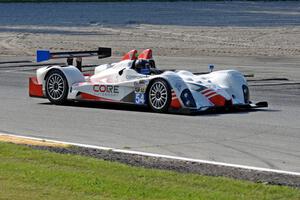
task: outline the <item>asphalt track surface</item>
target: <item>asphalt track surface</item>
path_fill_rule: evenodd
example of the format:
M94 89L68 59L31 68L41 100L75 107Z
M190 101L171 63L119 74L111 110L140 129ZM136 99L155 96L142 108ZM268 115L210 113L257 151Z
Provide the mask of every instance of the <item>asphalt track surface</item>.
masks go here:
M230 113L211 113L192 116L172 114L161 114L153 113L143 108L135 108L131 106L120 106L108 104L99 104L79 103L62 106L51 105L47 99L28 98L28 77L34 74L33 67L17 68L0 65L0 132L72 142L155 153L236 164L300 172L300 84L296 81L299 76L298 59L283 60L277 67L275 62L255 61L262 67L248 72L255 73L268 70L272 66L272 78L287 77L290 81L265 81L259 80L249 82L253 100L269 100L270 107L266 109L260 109L256 111L250 111ZM174 66L174 58L165 58L164 66ZM176 63L186 63L186 58L177 58ZM190 69L189 65L194 65L197 59L187 64L186 68ZM220 58L219 62L230 62ZM267 78L270 78L269 74L265 73ZM280 66L286 66L282 70ZM248 64L244 63L245 69ZM162 57L157 60L164 60ZM224 67L220 63L220 68ZM237 58L236 62L240 62Z

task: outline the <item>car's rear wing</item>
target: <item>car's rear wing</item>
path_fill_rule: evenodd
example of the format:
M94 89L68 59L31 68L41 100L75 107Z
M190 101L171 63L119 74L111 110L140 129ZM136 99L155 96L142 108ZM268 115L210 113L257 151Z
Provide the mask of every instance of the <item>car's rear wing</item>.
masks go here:
M51 59L68 58L80 58L85 57L98 56L99 59L106 58L111 56L112 52L111 48L101 47L99 47L98 50L94 51L81 51L63 52L51 52L47 50L37 50L36 59L37 63L38 62L46 61Z

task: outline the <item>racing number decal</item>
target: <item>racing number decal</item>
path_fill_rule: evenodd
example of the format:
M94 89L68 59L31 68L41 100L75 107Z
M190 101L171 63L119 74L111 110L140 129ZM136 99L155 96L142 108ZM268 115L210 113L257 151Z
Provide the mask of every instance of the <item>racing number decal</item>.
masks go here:
M144 80L140 80L136 82L134 82L135 99L135 103L138 104L145 104L145 96L146 88L148 81Z
M135 96L135 103L138 104L144 104L145 102L145 94L143 93L136 93Z

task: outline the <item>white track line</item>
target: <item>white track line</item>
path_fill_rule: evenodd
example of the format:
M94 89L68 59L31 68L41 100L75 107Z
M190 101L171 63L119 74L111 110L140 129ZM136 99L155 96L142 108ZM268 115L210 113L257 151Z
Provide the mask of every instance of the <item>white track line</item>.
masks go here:
M102 150L109 150L113 152L144 156L160 158L164 158L177 160L193 162L205 164L215 165L229 167L245 169L258 171L275 173L291 175L298 176L300 176L300 173L298 172L279 170L274 169L257 167L251 166L234 164L219 162L205 160L182 157L172 156L160 154L148 153L144 152L127 150L112 148L86 144L67 142L47 139L34 137L23 136L19 135L7 134L0 133L0 136L10 136L25 139L37 140L42 141L48 142L59 143L67 145L71 145L81 147L97 149Z

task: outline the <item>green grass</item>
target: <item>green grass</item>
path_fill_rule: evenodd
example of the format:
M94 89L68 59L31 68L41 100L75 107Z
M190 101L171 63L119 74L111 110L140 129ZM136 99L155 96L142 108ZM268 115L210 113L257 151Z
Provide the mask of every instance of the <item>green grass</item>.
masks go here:
M28 147L0 142L0 199L81 199L186 199L283 199L300 199L300 190L298 189L280 186L273 186L219 177L212 177L189 174L178 173L169 171L149 169L127 166L127 165L81 156L52 153L47 151L35 150Z

